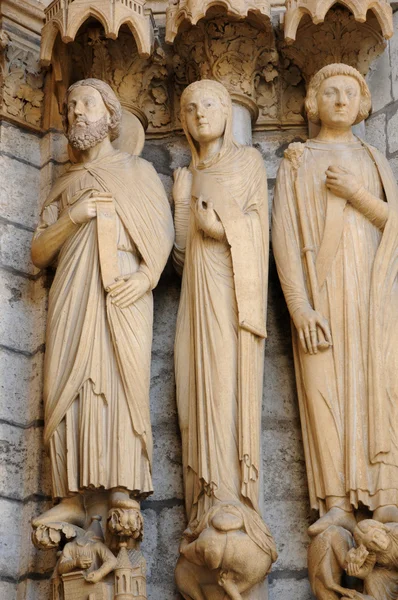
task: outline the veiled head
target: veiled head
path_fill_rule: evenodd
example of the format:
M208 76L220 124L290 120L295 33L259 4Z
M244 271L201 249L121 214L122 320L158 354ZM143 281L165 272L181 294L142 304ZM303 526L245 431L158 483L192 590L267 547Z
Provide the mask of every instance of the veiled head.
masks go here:
M63 106L63 123L65 132L71 144L80 151L94 146L108 135L112 141L119 136L119 132L122 112L120 103L110 86L101 80L93 79L87 79L76 82L68 89Z
M324 67L314 75L309 84L305 105L308 117L310 121L337 128L349 127L367 118L371 109L371 95L365 79L354 67L341 63L336 63Z
M193 162L197 162L198 145L209 142L223 137L223 149L234 143L232 133L232 104L230 96L226 88L218 82L210 80L202 80L191 84L184 90L181 99L181 120L183 129L191 147Z

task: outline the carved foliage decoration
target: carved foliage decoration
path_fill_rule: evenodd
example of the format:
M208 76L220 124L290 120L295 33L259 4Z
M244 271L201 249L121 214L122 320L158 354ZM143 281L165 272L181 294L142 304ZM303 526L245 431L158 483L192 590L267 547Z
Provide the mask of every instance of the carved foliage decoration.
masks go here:
M285 122L296 124L303 122L302 111L304 92L302 77L298 68L287 59L280 60L272 28L260 29L245 21L230 20L226 17L219 17L208 21L202 20L195 26L177 36L174 46L175 52L173 59L177 98L186 86L197 80L206 78L218 80L225 85L234 99L246 105L251 111L253 116L259 115L256 126L269 126Z
M39 67L38 54L32 49L19 44L17 40L11 39L3 30L0 34L1 62L2 113L11 119L30 126L36 129L40 128L42 115L44 76Z
M206 78L214 79L221 82L230 92L233 97L239 97L241 102L246 103L255 112L254 96L259 85L262 81L272 97L271 104L276 104L276 98L272 84L277 76L278 55L276 51L272 28L258 29L247 22L237 21L231 21L223 16L209 21L202 21L196 26L178 36L175 43L174 67L177 84L184 87L196 80Z
M344 8L333 8L328 13L324 22L318 25L314 24L308 15L304 16L298 29L295 43L291 45L282 44L282 54L300 68L307 82L314 73L327 64L342 62L353 66L363 74L367 74L370 64L384 51L385 43L375 16L371 14L366 23L358 23L355 19L354 15Z
M125 107L143 113L149 123L149 131L167 130L171 122L169 95L167 85L166 57L163 49L158 46L155 50L151 58L140 58L134 39L128 31L121 30L117 40L106 39L103 28L99 26L89 28L71 44L72 54L72 67L71 71L76 79L91 77L101 79L110 84Z

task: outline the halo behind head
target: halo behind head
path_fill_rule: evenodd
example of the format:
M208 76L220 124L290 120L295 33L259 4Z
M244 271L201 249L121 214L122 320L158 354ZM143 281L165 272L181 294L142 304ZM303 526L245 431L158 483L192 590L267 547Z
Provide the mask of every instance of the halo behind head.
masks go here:
M334 63L321 68L312 78L309 84L305 101L305 108L307 113L308 119L312 122L319 124L320 122L316 97L321 85L324 80L337 75L341 75L353 77L358 83L360 88L361 98L358 114L354 124L357 124L369 116L371 109L371 95L367 84L363 76L355 68L343 63Z
M103 101L110 114L110 122L109 129L111 141L115 140L120 134L120 127L122 115L122 110L120 102L111 87L105 82L101 80L92 78L88 78L88 79L77 81L68 88L64 101L62 111L62 120L65 133L68 133L68 99L70 94L73 90L83 86L95 88L100 93Z

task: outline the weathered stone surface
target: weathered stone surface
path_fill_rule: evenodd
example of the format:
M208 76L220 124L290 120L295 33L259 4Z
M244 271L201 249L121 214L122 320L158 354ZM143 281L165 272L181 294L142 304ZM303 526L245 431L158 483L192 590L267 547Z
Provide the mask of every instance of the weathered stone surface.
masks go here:
M164 500L170 498L183 498L182 469L181 441L176 424L169 423L163 426L158 426L153 429L154 444L153 477L154 493L152 497L155 500Z
M275 541L279 556L277 561L273 567L273 571L278 571L287 569L298 570L307 568L307 548L309 541L307 534L307 529L310 523L309 518L310 509L308 504L302 500L295 500L273 501L268 500L264 502L264 518L270 529Z
M8 577L13 579L17 578L19 571L19 557L22 543L26 544L30 540L22 537L21 530L26 524L22 525L22 504L17 502L6 499L0 497L0 512L1 516L0 523L0 574L4 577Z
M367 78L368 83L372 97L372 106L374 112L378 111L388 104L392 101L391 88L391 75L389 53L389 48L387 47L386 51L375 61L371 65Z
M313 598L308 580L307 578L293 579L295 578L288 578L274 579L269 585L269 600L291 600L295 599L306 600L313 600Z
M0 495L15 499L22 500L34 494L51 495L51 487L49 461L44 451L42 437L42 427L31 426L27 430L0 422Z
M392 81L392 94L394 100L398 100L398 36L395 34L389 42L390 52L391 77ZM398 29L398 12L395 12L393 16L394 28L395 33Z
M156 569L157 558L158 530L157 515L155 511L149 508L142 511L144 522L144 537L141 545L141 549L145 557L147 565L147 581L151 578Z
M286 499L306 501L308 496L306 481L306 474L300 429L289 421L275 423L274 427L264 430L262 434L262 455L264 479L263 484L263 496L265 500L282 500Z
M388 138L388 151L391 153L398 151L398 102L397 105L397 110L389 119L387 124Z
M30 254L30 250L32 238L32 232L10 224L0 222L0 264L5 267L13 269L29 275L35 275L40 272L32 263Z
M366 121L366 141L377 148L385 155L387 150L386 129L386 115L383 113L371 118Z
M40 150L41 142L40 136L19 128L7 122L3 121L0 126L0 141L1 151L16 158L28 162L29 164L40 168L42 163Z
M267 325L267 331L268 335L265 347L265 366L269 357L278 354L291 355L292 350L291 333L290 317L278 279L275 263L272 255L270 255L268 294Z
M170 347L167 352L165 352L160 356L154 356L151 368L151 390L150 394L151 410L151 419L153 426L166 422L176 424L177 414L175 400L175 389L174 368L173 351Z
M163 600L181 600L181 596L176 590L174 584L170 583L148 583L147 588L148 600L159 600L160 598Z
M66 163L69 159L67 147L67 141L63 133L50 131L41 139L41 164L44 165L50 161L57 163Z
M160 514L158 520L159 537L158 550L159 559L155 573L153 577L153 582L158 584L160 583L166 587L166 590L169 585L172 590L174 586L173 581L175 567L179 554L179 544L186 525L185 511L183 506L176 506L163 509Z
M275 420L294 420L298 423L298 404L294 371L293 357L291 353L284 355L279 354L275 355L270 352L267 352L264 368L264 382L263 405L262 415L263 417L263 427L267 428ZM266 347L269 344L267 340Z
M18 591L17 600L49 600L51 597L52 584L50 579L40 580L36 580L28 579L18 584Z
M0 388L1 392L0 413L0 418L8 422L25 426L37 419L42 419L43 415L42 396L42 380L43 352L38 352L34 357L29 357L2 349L0 349Z
M39 212L39 189L40 171L35 167L4 155L0 156L0 210L2 217L14 222L33 229L37 224Z
M0 581L0 598L3 598L9 600L17 600L17 585L14 583L7 582L3 581Z
M287 130L285 131L277 132L273 131L269 132L258 132L253 134L253 145L262 153L266 167L268 180L276 178L278 168L283 156L284 151L291 142L304 142L308 137L305 130Z
M185 137L176 137L171 140L166 142L169 153L171 158L170 168L173 172L176 168L184 166L188 166L191 160L191 155L188 144ZM156 162L154 164L158 165Z
M0 269L0 304L2 308L2 317L0 323L0 343L20 351L31 353L44 343L45 332L44 331L47 294L43 278L33 281Z
M389 163L391 167L394 174L396 180L398 181L398 157L394 157L394 158L389 159Z

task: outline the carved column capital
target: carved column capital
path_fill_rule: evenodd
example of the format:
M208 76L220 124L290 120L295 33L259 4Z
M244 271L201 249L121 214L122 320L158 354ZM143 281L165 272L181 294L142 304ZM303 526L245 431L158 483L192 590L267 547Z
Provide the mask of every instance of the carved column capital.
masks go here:
M174 43L174 67L177 85L184 87L197 80L207 78L219 81L229 90L233 101L246 107L249 111L254 122L257 118L259 111L256 99L256 90L258 81L262 76L271 80L276 78L278 74L276 70L278 59L272 27L269 23L266 27L259 28L248 21L232 20L226 16L220 16L209 20L202 20L195 26L186 31L179 34Z

